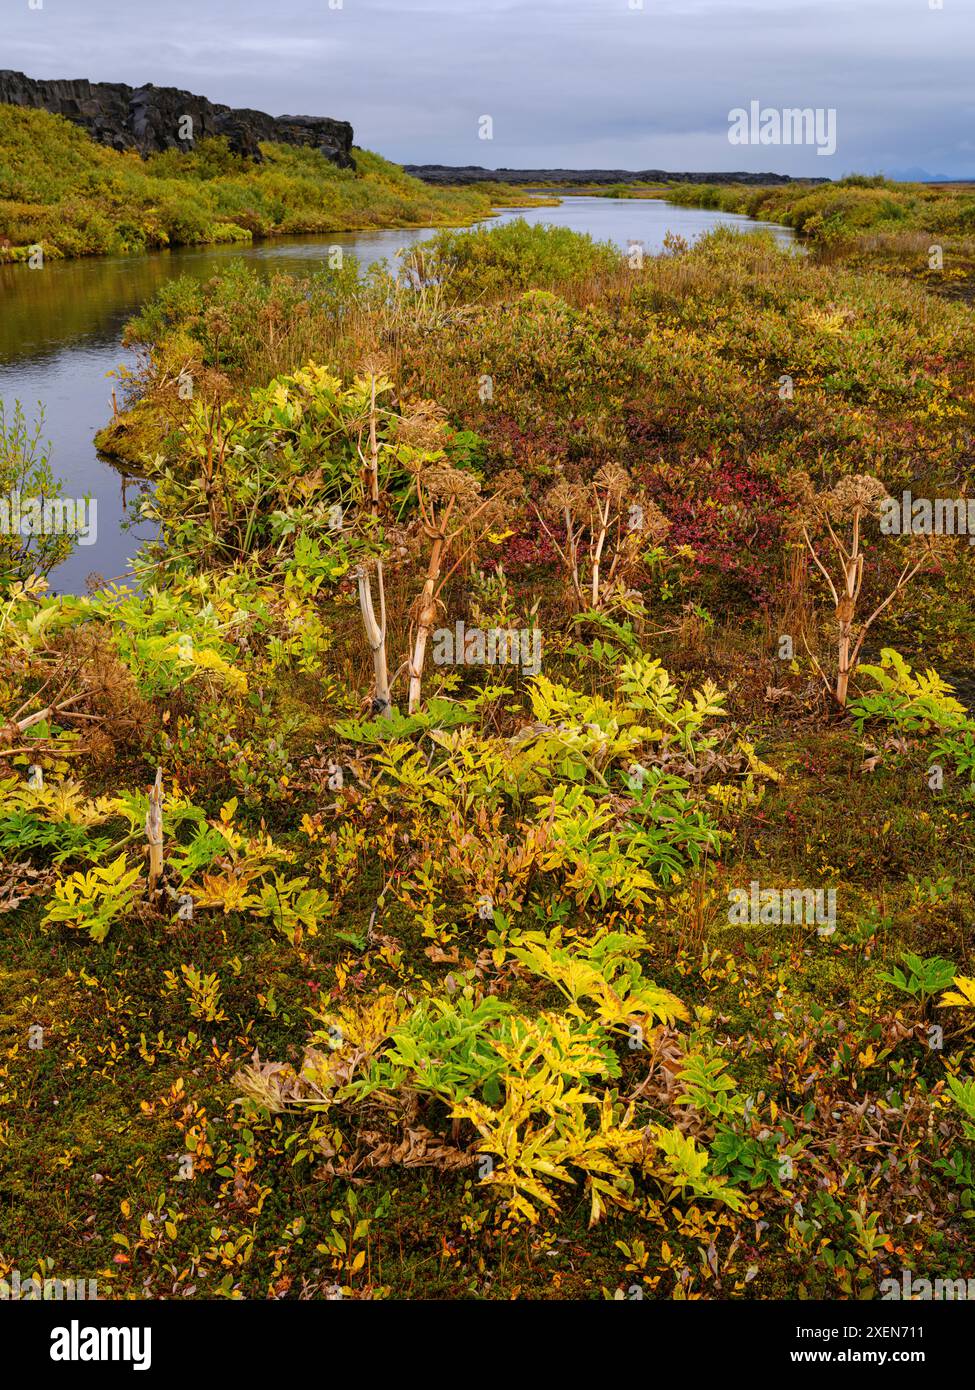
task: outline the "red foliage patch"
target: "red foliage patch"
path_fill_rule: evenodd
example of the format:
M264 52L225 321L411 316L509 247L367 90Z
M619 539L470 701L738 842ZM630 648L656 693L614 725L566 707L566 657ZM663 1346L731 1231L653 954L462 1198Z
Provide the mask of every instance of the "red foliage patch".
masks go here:
M765 602L778 579L787 501L781 488L771 476L739 462L726 459L713 453L676 464L662 462L641 470L639 480L671 521L669 546L687 545L694 550L700 573L707 569L730 581L734 589L752 601Z

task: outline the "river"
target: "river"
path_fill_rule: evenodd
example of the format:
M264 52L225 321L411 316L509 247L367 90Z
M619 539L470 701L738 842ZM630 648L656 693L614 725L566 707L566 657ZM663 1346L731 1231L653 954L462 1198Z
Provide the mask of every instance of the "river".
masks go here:
M90 573L110 579L123 577L146 529L139 530L138 503L140 487L94 450L93 435L110 419L112 382L107 374L121 362L131 366L134 358L120 346L123 324L167 280L180 274L205 279L240 256L262 271L315 269L327 261L328 249L336 244L357 256L363 269L380 260L394 261L398 253L431 234L431 229L393 229L274 239L247 246L184 248L138 256L46 262L43 269L31 270L22 265L0 265L0 398L9 417L18 399L32 420L43 407L43 438L50 442L50 464L66 498L97 500L97 525L91 544L79 545L50 578L57 592L83 593ZM567 196L557 207L503 210L491 225L518 217L570 228L625 247L639 241L649 255L661 250L668 230L692 241L719 224L751 230L768 227L784 245L793 240L789 228L756 222L738 215L678 206L659 200Z

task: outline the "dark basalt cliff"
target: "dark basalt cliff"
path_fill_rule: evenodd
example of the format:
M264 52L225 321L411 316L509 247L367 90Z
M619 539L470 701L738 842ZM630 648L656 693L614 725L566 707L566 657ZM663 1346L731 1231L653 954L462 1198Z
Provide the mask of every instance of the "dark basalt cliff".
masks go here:
M117 150L135 150L143 156L174 148L188 151L201 137L224 136L235 152L260 160L259 142L268 141L315 148L340 167L354 167L351 152L354 131L349 123L324 117L290 116L273 117L260 111L231 108L179 89L148 85L138 88L116 83L92 83L85 79L34 80L12 70L0 70L0 103L43 109L65 117L86 130L92 138Z
M768 185L788 184L793 182L824 183L830 180L818 178L795 180L789 176L771 173L732 172L704 173L670 172L659 170L628 171L624 170L535 169L515 169L503 168L492 170L477 166L404 165L406 172L431 184L462 185L490 181L512 184L556 184L564 186L577 186L647 183L690 183Z

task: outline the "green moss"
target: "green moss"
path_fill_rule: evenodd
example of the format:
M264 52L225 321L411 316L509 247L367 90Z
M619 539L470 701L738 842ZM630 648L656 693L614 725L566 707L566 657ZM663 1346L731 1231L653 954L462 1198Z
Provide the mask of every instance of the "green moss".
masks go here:
M112 459L129 465L137 472L145 468L149 462L160 456L167 458L173 455L173 449L169 441L173 432L171 419L162 409L147 402L139 402L129 410L120 411L115 418L95 435L94 443L99 452Z

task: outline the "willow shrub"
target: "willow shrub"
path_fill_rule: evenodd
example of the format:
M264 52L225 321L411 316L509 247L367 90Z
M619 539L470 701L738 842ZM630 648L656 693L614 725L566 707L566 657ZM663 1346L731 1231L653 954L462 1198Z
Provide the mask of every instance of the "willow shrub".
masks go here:
M414 251L407 264L421 280L443 283L450 301L461 302L494 298L527 289L547 290L599 274L619 270L621 253L609 243L597 243L590 237L565 228L529 224L521 218L496 227L482 227L467 231L444 231Z

